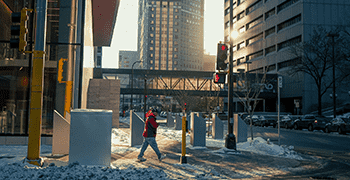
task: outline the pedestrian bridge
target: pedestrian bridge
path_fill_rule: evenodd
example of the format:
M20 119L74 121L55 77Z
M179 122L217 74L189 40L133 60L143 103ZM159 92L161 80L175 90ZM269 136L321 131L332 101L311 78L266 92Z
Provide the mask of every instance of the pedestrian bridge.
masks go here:
M119 69L101 68L99 75L104 79L120 79L121 83L120 94L141 94L154 95L177 96L183 94L190 96L211 96L228 97L228 90L227 85L219 84L214 84L213 77L214 72L202 71L177 71L159 70L129 69ZM277 76L274 74L267 74L267 79L269 83L265 85L265 87L260 94L258 98L275 98L277 90L275 88ZM243 96L243 92L238 90L243 87L241 87L234 83L234 92L239 96ZM133 83L130 82L133 78ZM133 87L131 87L132 83Z

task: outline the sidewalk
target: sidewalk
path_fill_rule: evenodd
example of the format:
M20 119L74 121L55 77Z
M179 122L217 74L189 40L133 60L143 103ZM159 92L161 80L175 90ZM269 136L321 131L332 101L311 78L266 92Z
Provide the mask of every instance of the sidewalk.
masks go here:
M187 164L180 164L181 150L181 143L177 141L169 139L158 133L156 140L157 140L159 148L161 152L167 154L167 157L161 162L158 161L154 152L150 147L146 150L145 155L146 161L141 163L135 162L137 156L139 151L120 154L116 153L112 155L112 164L115 166L128 168L132 167L139 168L146 168L150 167L163 170L172 179L206 178L213 179L237 179L265 177L269 177L277 175L284 175L290 172L293 172L316 169L320 167L320 164L314 161L308 160L300 160L262 155L249 152L237 152L233 153L220 151L218 147L196 148L186 148ZM126 132L130 129L122 129Z
M179 141L173 140L161 134L157 134L156 138L160 151L168 156L161 162L158 161L156 155L152 149L148 146L144 157L148 160L141 163L135 161L139 153L139 149L135 151L119 152L113 153L111 162L113 166L123 169L154 168L164 171L169 179L237 179L266 178L268 179L274 176L287 175L285 174L292 173L294 174L301 171L317 169L322 165L313 159L306 159L308 158L303 156L304 160L299 160L258 154L244 151L238 152L226 152L222 151L222 148L208 146L205 148L194 148L188 144L186 149L187 163L185 164L180 164L181 150L181 144ZM53 162L57 165L67 165L69 156L65 156L55 160L51 159L45 160L48 164ZM119 128L130 135L130 129L124 126L124 128ZM125 145L120 145L120 147L125 147ZM119 145L115 145L117 148Z

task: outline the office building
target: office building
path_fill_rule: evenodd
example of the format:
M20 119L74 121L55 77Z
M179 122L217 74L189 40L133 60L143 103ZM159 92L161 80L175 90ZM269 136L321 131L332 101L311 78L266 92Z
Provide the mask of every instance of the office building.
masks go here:
M347 13L350 6L350 1L343 0L337 1L286 0L233 0L233 18L231 21L233 24L233 31L238 34L233 40L234 62L233 67L235 72L239 69L244 69L250 72L258 72L277 73L283 76L283 86L281 90L281 111L285 111L294 113L299 109L303 113L308 113L315 110L315 104L317 104L317 93L315 93L315 84L311 77L306 74L302 74L292 77L286 74L288 67L299 60L292 56L288 47L294 44L308 41L314 29L318 26L322 26L328 29L338 25L345 25L344 17L348 17L349 13ZM227 44L229 44L230 38L230 0L225 0L224 10L225 18L224 23L225 33L224 37ZM323 97L322 101L328 103L332 101L328 95ZM347 94L338 96L338 98L348 98Z
M143 62L145 69L164 70L202 70L203 50L204 5L204 0L139 0L138 36L138 47L139 59Z

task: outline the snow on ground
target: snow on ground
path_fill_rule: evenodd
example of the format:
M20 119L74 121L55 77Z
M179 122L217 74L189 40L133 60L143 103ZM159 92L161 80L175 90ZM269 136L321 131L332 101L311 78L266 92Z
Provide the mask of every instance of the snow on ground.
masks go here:
M26 162L23 161L27 154L27 146L12 146L0 145L0 179L46 179L153 179L166 179L167 175L164 171L151 168L136 168L132 166L116 167L112 165L109 167L80 165L76 163L70 164L66 166L60 166L53 163L47 164L43 167L37 167ZM248 141L243 143L237 143L237 151L230 151L224 147L224 139L212 139L211 136L206 138L206 147L216 147L221 149L215 150L210 150L205 147L193 147L189 144L191 135L187 134L186 139L186 144L188 148L195 149L202 149L215 154L235 154L239 155L241 151L249 151L259 154L275 156L296 159L302 159L297 153L293 151L293 147L279 146L267 141L258 136L252 141L248 137ZM112 129L112 153L123 153L129 151L139 151L141 147L129 147L130 143L130 139L129 135L120 129ZM158 133L172 140L175 140L181 142L182 138L182 130L174 130L166 127L160 126L157 133ZM193 174L193 177L215 179L218 173L210 170L210 173L197 174ZM40 156L50 156L52 152L51 146L45 145L41 146ZM205 167L200 167L195 165L185 164L179 164L178 166L184 167L187 169L195 169L200 172L206 172ZM119 119L122 122L129 123L129 117Z

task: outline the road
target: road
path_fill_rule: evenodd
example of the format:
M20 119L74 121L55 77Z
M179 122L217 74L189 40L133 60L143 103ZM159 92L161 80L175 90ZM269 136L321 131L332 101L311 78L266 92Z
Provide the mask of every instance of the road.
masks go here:
M299 153L313 156L317 158L318 160L324 164L324 167L318 170L296 174L291 174L286 177L274 177L277 178L289 178L296 179L300 178L327 179L350 179L350 135L340 135L336 133L332 133L328 134L321 131L310 132L306 130L292 130L280 128L280 141L282 145L294 146L294 150ZM271 127L253 127L254 137L261 137L265 139L270 139L273 143L278 144L278 129ZM248 133L248 137L250 137L250 130Z

